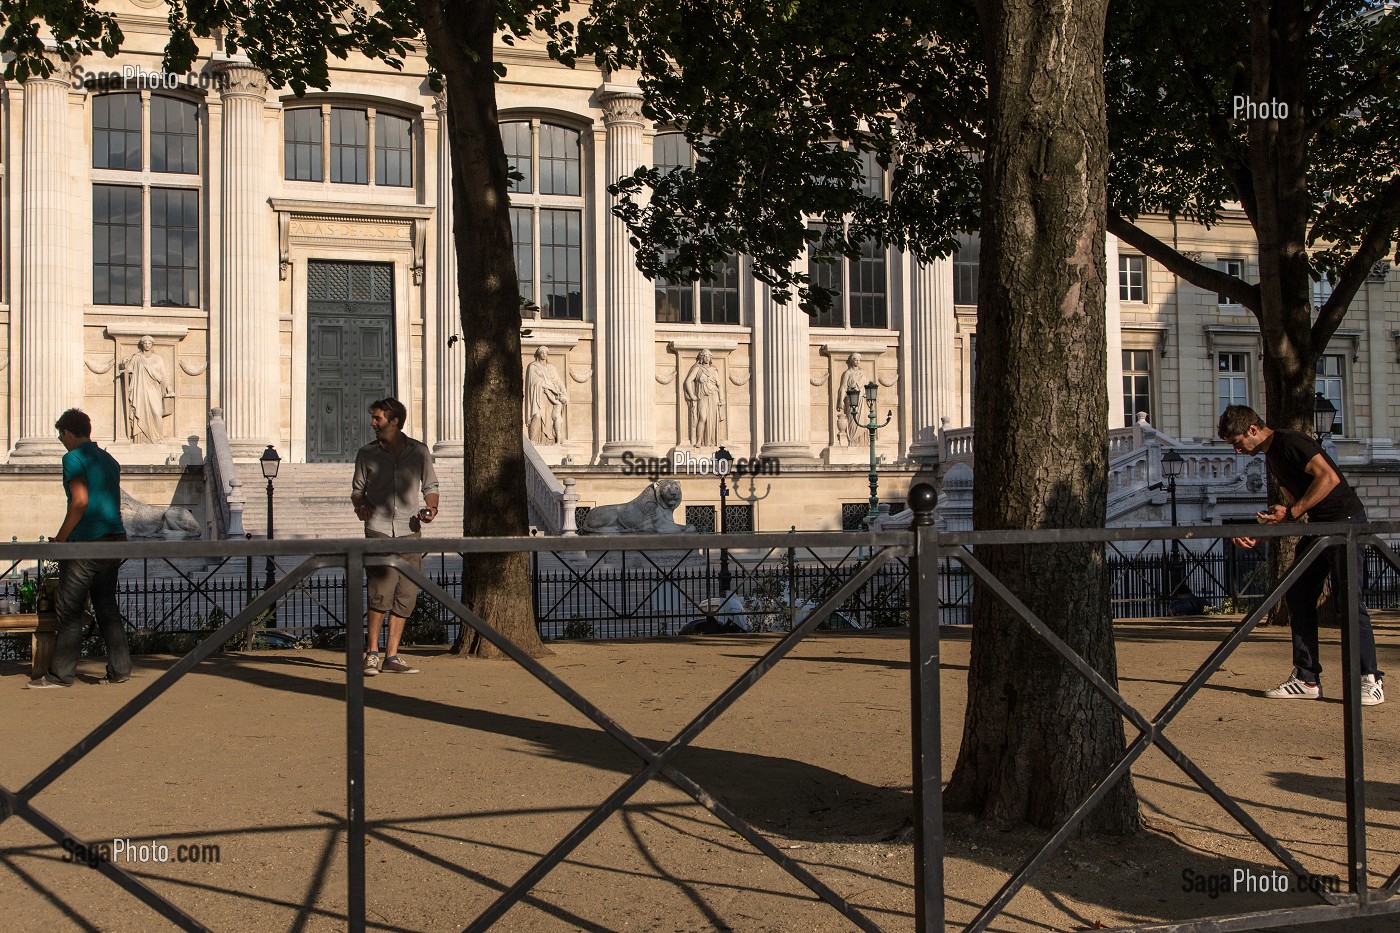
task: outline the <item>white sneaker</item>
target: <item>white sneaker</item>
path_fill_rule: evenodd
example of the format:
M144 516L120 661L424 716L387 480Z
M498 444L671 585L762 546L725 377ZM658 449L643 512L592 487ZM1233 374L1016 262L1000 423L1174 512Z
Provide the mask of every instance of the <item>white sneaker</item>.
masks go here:
M378 654L372 652L366 654L363 673L367 677L377 675L380 671L380 658Z
M1379 705L1385 702L1383 682L1370 674L1361 676L1361 706L1372 706Z
M1264 697L1274 699L1313 699L1322 697L1320 687L1317 683L1309 683L1299 678L1297 669L1293 670L1287 680L1278 686L1265 692Z

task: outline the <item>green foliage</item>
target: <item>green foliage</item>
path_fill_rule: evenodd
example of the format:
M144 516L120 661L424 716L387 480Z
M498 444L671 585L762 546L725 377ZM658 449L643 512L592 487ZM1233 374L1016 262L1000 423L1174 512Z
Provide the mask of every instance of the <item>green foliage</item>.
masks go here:
M694 169L640 169L611 189L623 197L614 211L631 227L638 241L638 265L650 275L685 281L708 276L714 263L738 251L750 257L754 273L784 302L795 292L808 312L829 304L830 293L816 287L796 261L810 246L817 254L858 256L862 241L872 238L929 256L951 252L956 232L976 228L980 195L980 117L985 88L976 48L980 42L970 6L956 2L773 5L755 0L721 4L648 4L633 0L598 0L580 29L580 46L606 68L639 67L647 117L682 129L698 155ZM862 191L860 150L871 151L882 166L894 166L891 195Z
M790 612L786 574L782 569L759 570L750 577L750 590L743 598L744 608L749 611L748 620L751 632L777 631L785 631L789 629Z
M414 609L405 623L401 644L408 645L442 645L448 642L445 620L449 614L441 604L429 594L420 592Z
M566 622L561 636L562 640L584 640L592 638L595 632L595 628L592 622L584 619L573 618Z

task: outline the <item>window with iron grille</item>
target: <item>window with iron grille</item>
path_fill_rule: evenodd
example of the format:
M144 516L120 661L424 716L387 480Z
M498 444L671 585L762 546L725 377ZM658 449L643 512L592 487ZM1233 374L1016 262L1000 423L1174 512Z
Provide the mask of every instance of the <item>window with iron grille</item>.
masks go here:
M753 533L754 527L753 506L749 504L730 504L725 506L725 523L723 527L726 533Z
M687 505L685 509L685 523L694 527L697 532L704 533L713 533L717 532L716 523L716 507L711 505Z
M842 531L859 531L866 530L865 520L869 512L869 502L843 503L841 516L842 522Z

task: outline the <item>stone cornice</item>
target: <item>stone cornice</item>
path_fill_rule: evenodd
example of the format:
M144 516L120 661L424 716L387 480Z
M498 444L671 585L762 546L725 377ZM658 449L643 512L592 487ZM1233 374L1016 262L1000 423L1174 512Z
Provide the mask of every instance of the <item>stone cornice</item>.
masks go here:
M820 351L824 356L843 359L852 353L871 354L877 356L894 349L897 338L892 337L889 342L880 342L868 339L832 339L820 345Z
M715 336L698 334L694 336L687 336L671 337L666 344L669 352L699 351L705 348L712 351L732 352L738 348L739 344L737 340Z
M165 337L181 340L188 334L189 328L183 325L168 324L145 321L110 321L104 325L104 330L108 337L133 337L150 336L154 338Z
M437 209L435 205L378 203L363 202L351 203L339 201L284 198L272 197L267 200L275 211L288 213L297 218L348 222L363 221L398 221L425 220L432 217Z

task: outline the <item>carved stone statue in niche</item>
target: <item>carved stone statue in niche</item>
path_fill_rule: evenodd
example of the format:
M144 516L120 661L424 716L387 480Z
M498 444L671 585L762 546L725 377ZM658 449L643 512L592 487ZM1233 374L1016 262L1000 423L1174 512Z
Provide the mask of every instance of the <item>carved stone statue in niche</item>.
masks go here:
M137 351L123 361L121 370L126 404L128 434L134 443L158 443L167 437L164 418L173 413L174 392L165 362L154 350L154 339L148 335L139 339Z
M527 433L532 443L539 445L549 445L561 443L564 439L567 414L567 389L557 369L549 360L549 349L542 346L535 351L534 359L528 366L526 372Z
M720 427L726 418L723 381L708 349L701 349L698 354L684 381L683 386L689 414L689 436L691 445L698 448L718 446L720 438Z
M861 406L860 400L853 406L849 405L847 392L852 386L858 390L859 398L863 398L864 387L871 379L861 367L862 359L860 353L851 353L847 359L847 366L836 388L834 407L837 413L837 443L842 446L855 446L858 442L862 427Z

